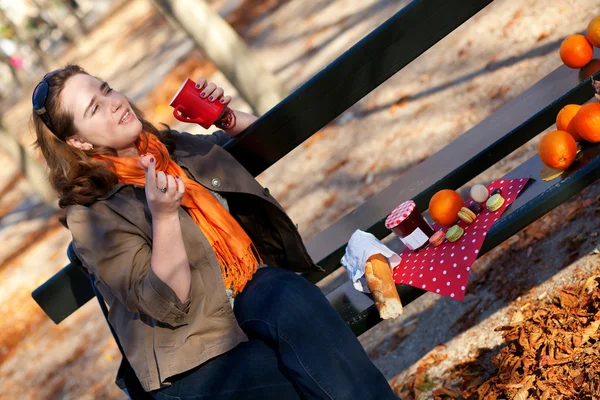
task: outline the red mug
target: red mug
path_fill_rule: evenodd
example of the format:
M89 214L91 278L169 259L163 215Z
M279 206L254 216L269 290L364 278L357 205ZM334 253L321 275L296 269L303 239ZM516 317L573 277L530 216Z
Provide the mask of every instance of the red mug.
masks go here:
M196 123L207 129L219 119L224 112L226 106L218 101L214 102L208 101L208 98L201 98L200 94L202 90L195 87L196 83L188 77L183 83L171 101L169 106L174 107L173 114L176 119L183 122Z

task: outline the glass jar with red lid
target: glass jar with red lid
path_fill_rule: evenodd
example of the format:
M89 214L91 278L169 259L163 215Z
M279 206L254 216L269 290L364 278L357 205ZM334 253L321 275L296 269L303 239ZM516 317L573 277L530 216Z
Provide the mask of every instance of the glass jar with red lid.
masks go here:
M428 245L429 239L434 233L433 229L418 210L414 201L410 200L401 204L392 211L386 219L385 226L398 236L407 248L415 252L423 249Z

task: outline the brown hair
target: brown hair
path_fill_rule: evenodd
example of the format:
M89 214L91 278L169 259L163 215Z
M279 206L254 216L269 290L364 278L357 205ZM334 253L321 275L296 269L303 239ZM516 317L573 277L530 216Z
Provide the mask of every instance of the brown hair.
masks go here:
M58 194L60 208L75 204L91 205L100 197L110 191L118 182L118 178L115 172L104 163L93 159L93 155L102 154L117 156L116 150L109 147L96 147L91 150L80 150L68 144L66 139L78 133L74 124L74 116L65 111L60 101L60 95L68 78L78 74L90 75L78 65L68 65L46 79L49 85L45 106L52 123L52 132L36 113L32 112L32 119L36 134L35 146L40 149L48 165L50 182ZM143 134L155 134L168 149L172 157L175 148L174 141L167 126L165 131L160 131L153 125L143 118L143 114L134 104L130 102L132 109L142 123Z

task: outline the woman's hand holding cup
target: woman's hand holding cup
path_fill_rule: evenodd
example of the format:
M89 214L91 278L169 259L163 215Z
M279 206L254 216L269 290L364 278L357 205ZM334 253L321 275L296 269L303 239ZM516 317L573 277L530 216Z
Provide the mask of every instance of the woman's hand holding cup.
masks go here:
M208 102L213 102L217 101L222 104L227 105L231 102L232 99L231 96L224 96L224 91L222 88L211 82L208 82L205 78L201 77L196 80L196 89L202 90L200 94L200 98L208 98Z
M139 163L140 167L144 169L146 178L145 187L145 191L148 205L152 214L153 219L168 218L178 214L179 207L185 193L185 188L183 180L179 177L175 177L160 171L156 174L156 161L151 154L140 156Z

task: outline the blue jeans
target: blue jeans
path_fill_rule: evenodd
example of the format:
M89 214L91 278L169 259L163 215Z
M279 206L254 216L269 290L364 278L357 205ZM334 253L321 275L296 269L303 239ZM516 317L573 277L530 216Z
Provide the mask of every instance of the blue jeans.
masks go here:
M346 400L398 400L381 372L372 363L352 331L331 306L318 287L292 272L274 267L266 267L258 270L252 279L235 299L234 313L241 327L250 339L231 350L179 376L171 386L152 393L156 399L267 400L325 399Z

